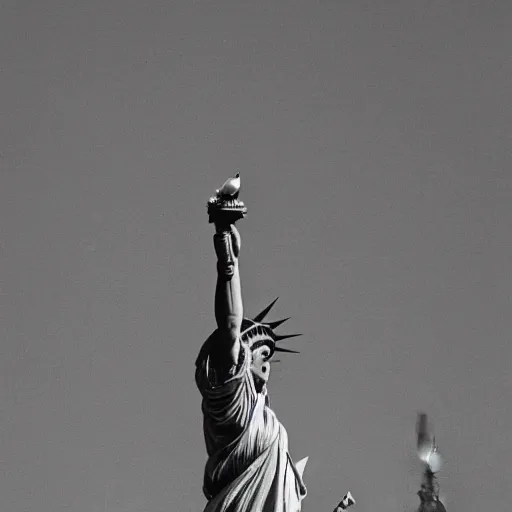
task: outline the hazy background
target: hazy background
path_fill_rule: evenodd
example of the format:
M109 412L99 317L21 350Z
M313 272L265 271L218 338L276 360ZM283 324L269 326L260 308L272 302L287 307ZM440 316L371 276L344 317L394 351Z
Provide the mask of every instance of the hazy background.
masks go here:
M414 455L414 429L417 410L428 411L447 462L439 478L449 511L509 511L512 494L511 264L512 252L512 1L418 0L221 0L217 1L105 0L3 0L0 12L1 395L0 496L5 512L199 512L203 510L202 476L206 455L202 437L200 396L194 385L194 360L202 342L214 328L213 301L215 258L204 204L225 179L240 169L249 216L239 224L243 239L241 262L246 313L253 315L279 295L272 319L292 315L286 330L305 334L287 344L303 351L275 365L270 388L273 406L289 432L292 457L311 456L304 476L309 492L303 511L330 511L348 489L358 500L354 512L415 511L421 468Z

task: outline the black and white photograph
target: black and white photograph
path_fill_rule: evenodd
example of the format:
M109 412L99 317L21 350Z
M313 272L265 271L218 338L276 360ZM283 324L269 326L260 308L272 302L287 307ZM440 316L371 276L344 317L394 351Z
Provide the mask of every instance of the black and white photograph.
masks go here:
M512 495L512 0L4 0L0 1L0 512L339 512L507 512Z

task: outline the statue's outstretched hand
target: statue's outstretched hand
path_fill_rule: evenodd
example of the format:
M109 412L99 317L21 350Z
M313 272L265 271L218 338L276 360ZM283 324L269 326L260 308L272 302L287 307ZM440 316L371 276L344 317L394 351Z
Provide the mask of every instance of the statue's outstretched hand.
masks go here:
M230 227L231 229L231 239L234 257L238 258L240 252L241 242L241 237L239 232L233 223Z
M234 225L229 225L220 230L218 230L214 236L214 245L218 260L217 265L219 275L223 276L227 279L230 280L234 273L234 268L240 252L241 240L239 232Z

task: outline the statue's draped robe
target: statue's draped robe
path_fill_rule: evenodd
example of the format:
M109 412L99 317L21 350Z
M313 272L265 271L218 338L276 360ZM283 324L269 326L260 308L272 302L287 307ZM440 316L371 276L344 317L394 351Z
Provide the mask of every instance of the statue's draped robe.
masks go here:
M300 512L302 499L306 496L306 489L301 476L288 452L288 440L286 431L268 405L266 392L260 393L256 391L251 370L251 352L247 345L241 343L240 360L219 383L207 352L212 344L207 342L196 361L196 383L203 397L202 407L204 418L203 426L207 451L209 458L205 467L203 491L209 501L204 512Z

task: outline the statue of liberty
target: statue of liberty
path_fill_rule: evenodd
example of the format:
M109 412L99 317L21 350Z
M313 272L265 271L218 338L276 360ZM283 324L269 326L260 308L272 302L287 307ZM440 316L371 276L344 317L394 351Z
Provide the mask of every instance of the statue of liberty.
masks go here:
M208 203L209 221L215 225L214 246L217 259L217 280L215 296L215 313L217 328L203 344L196 362L196 382L202 396L203 427L208 459L205 467L203 490L208 502L203 512L301 512L301 503L307 492L302 477L307 458L295 464L289 454L287 432L269 405L267 386L270 372L270 362L275 352L296 352L276 346L281 339L298 335L279 336L273 330L286 320L264 322L275 301L252 319L244 317L238 259L241 245L240 234L233 224L245 215L247 209L238 198L240 179L238 175L227 181Z

